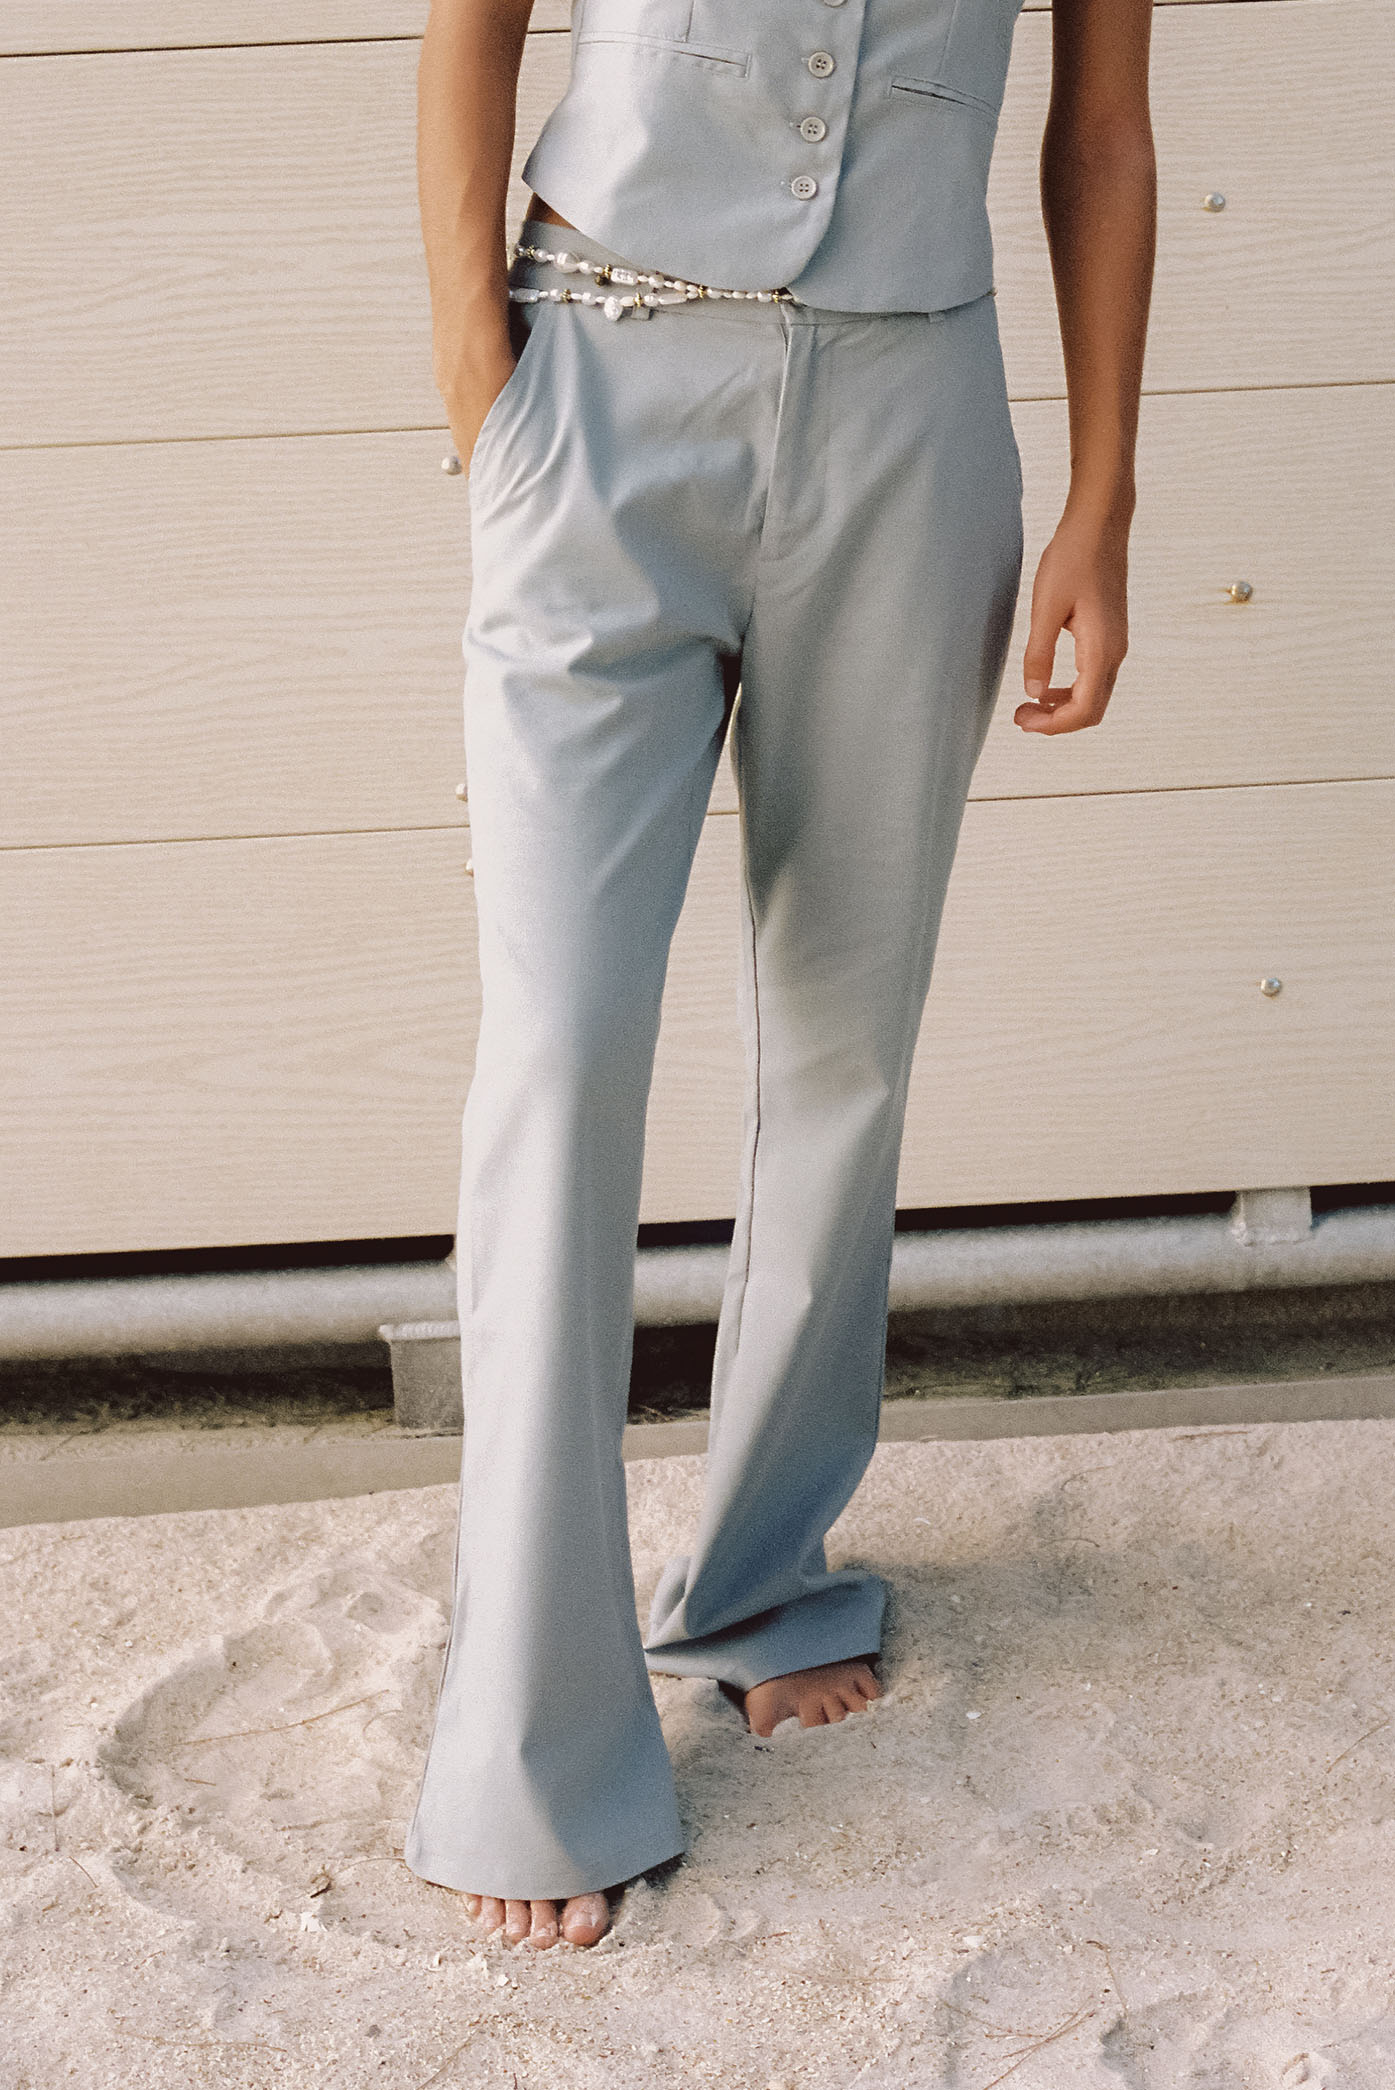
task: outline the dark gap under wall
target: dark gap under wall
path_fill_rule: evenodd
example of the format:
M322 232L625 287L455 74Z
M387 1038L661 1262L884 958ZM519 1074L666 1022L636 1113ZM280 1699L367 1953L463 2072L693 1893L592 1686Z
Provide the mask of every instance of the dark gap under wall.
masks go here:
M1018 1397L1316 1377L1329 1373L1395 1371L1395 1283L1273 1292L986 1307L893 1316L888 1339L886 1391L897 1398ZM0 1429L7 1424L85 1431L115 1423L221 1429L254 1423L332 1424L357 1416L391 1426L392 1385L386 1349L216 1353L0 1364ZM637 1330L629 1410L635 1420L667 1419L702 1411L707 1404L715 1329L704 1326Z

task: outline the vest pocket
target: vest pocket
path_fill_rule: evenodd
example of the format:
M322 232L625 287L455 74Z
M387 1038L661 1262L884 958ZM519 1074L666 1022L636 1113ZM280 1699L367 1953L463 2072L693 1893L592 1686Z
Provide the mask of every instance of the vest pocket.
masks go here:
M680 57L713 68L731 68L747 72L750 61L748 52L691 35L696 0L574 0L580 12L575 34L577 48L606 45L672 57Z
M942 51L934 67L936 80L952 83L967 101L986 104L996 112L1001 106L1012 53L1016 24L1023 0L956 0Z
M641 52L649 52L665 58L676 58L710 68L747 73L751 60L748 53L672 41L645 35L609 31L593 32L586 31L578 39L578 48L608 47Z
M887 93L893 96L900 94L915 97L946 100L994 118L999 114L1000 104L944 82L902 77L892 79Z

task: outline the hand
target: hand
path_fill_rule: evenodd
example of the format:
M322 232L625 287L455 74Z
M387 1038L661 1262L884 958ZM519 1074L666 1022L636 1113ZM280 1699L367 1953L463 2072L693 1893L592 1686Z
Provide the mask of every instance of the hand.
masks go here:
M1033 590L1030 634L1023 661L1024 684L1031 700L1016 708L1013 722L1026 732L1061 735L1101 722L1128 646L1127 593L1127 523L1073 517L1068 509L1039 562ZM1077 673L1071 686L1047 687L1058 637L1063 628L1073 635Z
M468 339L468 347L450 359L450 378L443 382L439 373L446 358L437 352L438 385L446 406L451 433L462 464L469 469L477 440L490 409L517 365L505 323L501 329L491 328L481 339L478 332Z

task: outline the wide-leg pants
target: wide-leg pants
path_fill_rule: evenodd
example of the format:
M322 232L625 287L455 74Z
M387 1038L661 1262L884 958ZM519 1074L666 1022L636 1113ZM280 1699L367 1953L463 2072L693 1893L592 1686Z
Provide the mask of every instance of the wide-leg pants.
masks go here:
M561 1898L633 1878L684 1847L649 1668L749 1685L779 1673L877 1650L884 1591L876 1575L827 1569L823 1538L863 1475L877 1436L898 1159L908 1078L969 779L1001 684L1022 566L1021 476L991 295L936 314L851 315L786 303L701 301L615 324L594 307L546 302L513 307L519 363L489 413L471 464L474 587L465 635L466 756L483 999L476 1065L465 1111L458 1250L466 1409L452 1611L433 1734L404 1854L418 1875L500 1897ZM667 959L739 677L732 732L743 842L745 1127L735 1235L718 1339L705 1505L690 1553L667 1564L642 1641L629 1557L621 1447L632 1341L632 1287L647 1098ZM530 222L535 243L620 261L580 235ZM548 263L514 262L515 284L564 281Z

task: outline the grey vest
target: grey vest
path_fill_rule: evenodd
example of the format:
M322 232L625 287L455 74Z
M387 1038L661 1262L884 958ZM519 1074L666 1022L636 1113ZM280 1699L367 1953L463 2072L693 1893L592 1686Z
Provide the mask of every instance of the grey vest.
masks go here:
M804 302L848 311L938 310L978 297L993 287L993 251L986 204L987 183L1020 0L573 0L570 84L524 165L524 180L583 234L643 265L733 289L789 286Z

